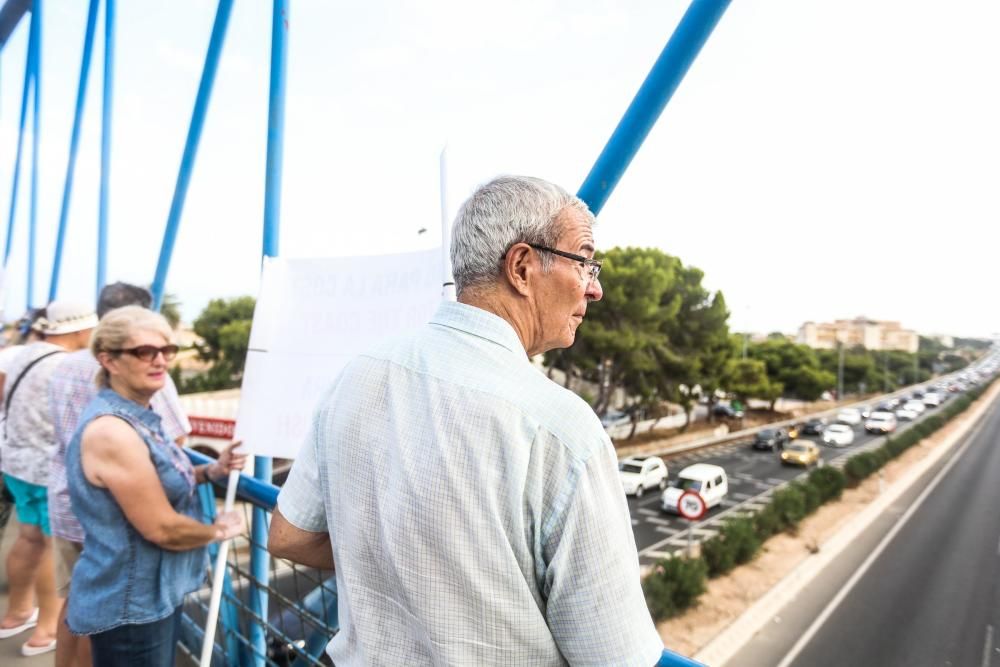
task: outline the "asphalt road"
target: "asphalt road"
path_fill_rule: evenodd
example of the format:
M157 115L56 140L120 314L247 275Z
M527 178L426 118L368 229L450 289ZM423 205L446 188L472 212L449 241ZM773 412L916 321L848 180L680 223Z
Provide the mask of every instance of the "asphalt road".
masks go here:
M872 525L838 561L759 632L729 664L744 666L818 667L851 665L859 667L930 666L1000 667L1000 461L1000 405L998 401L965 440ZM936 479L940 479L929 493L923 493Z
M769 500L770 493L779 486L808 473L800 468L781 465L778 451L773 452L752 450L748 441L717 446L666 459L670 479L675 480L683 468L694 463L703 462L719 465L726 471L729 479L729 493L720 506L712 508L703 519L693 525L693 538L696 542L716 534L723 521L733 514L762 508ZM628 497L634 534L641 563L649 564L677 550L685 548L687 541L688 522L674 514L660 510L660 491L651 488L640 498ZM825 464L840 466L852 455L863 449L878 446L884 437L867 434L862 425L854 426L855 436L854 444L844 447L833 447L822 445L820 436L802 436L821 445L821 455ZM901 422L896 433L901 433L911 426L912 422ZM932 414L941 408L930 408L920 418Z

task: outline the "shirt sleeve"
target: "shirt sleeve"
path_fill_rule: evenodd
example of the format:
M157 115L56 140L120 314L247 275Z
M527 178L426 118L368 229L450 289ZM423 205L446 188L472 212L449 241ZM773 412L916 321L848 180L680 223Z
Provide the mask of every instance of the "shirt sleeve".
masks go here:
M317 448L320 432L320 418L318 414L313 420L311 431L292 466L288 477L279 494L277 504L282 516L299 529L311 532L324 532L328 530L324 500L324 494L321 487L319 469L322 464L318 457Z
M641 586L638 558L628 509L617 471L617 462L611 443L606 443L583 464L565 506L545 541L547 605L546 612L549 627L561 652L571 665L631 665L649 667L657 663L663 651L663 643L650 616Z

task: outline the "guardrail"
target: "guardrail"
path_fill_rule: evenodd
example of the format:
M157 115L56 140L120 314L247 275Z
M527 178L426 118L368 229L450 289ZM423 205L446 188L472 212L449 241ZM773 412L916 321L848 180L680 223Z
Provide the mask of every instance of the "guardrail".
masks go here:
M289 561L273 559L266 581L260 581L251 575L249 564L250 548L267 545L255 544L249 532L237 538L229 553L212 662L213 667L255 665L276 667L329 664L323 649L338 629L336 582L332 572L325 572L303 567ZM207 583L205 588L189 595L185 602L180 648L195 664L201 651L209 592ZM249 515L255 507L270 512L275 508L279 489L275 486L241 474L236 496L249 524ZM217 504L213 485L203 483L198 490L206 520L214 519ZM701 663L664 649L657 667L699 667ZM185 450L195 465L211 462L211 458L191 450ZM261 631L266 638L266 649L262 651L250 638ZM216 546L210 546L211 563L215 564ZM266 619L253 609L269 609Z

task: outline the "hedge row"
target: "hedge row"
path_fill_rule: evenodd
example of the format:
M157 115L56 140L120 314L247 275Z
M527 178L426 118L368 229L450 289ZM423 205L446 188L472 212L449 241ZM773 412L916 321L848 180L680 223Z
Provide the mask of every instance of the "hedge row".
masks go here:
M858 454L850 458L844 468L849 485L855 487L870 475L880 469L891 460L939 429L956 415L964 411L992 384L990 380L948 403L937 413L924 419L899 435L888 436L882 446L874 450Z
M992 384L993 379L953 400L935 415L927 417L902 434L890 438L878 449L856 455L849 459L842 472L836 468L824 467L813 470L804 481L793 482L773 494L770 503L754 515L728 519L717 535L701 543L699 557L693 558L679 556L659 561L643 583L647 603L654 619L659 620L677 615L693 605L705 589L707 578L719 576L753 559L767 539L783 531L794 531L801 520L829 501L838 499L846 486L854 486L898 455L941 427L954 416L963 411Z

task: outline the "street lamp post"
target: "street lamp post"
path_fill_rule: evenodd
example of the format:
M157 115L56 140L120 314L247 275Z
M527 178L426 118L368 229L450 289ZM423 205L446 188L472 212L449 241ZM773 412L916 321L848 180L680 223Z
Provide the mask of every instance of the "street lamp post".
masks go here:
M838 387L837 400L839 401L843 400L843 394L844 390L843 385L844 355L844 346L842 341L838 341L839 356L838 365Z

